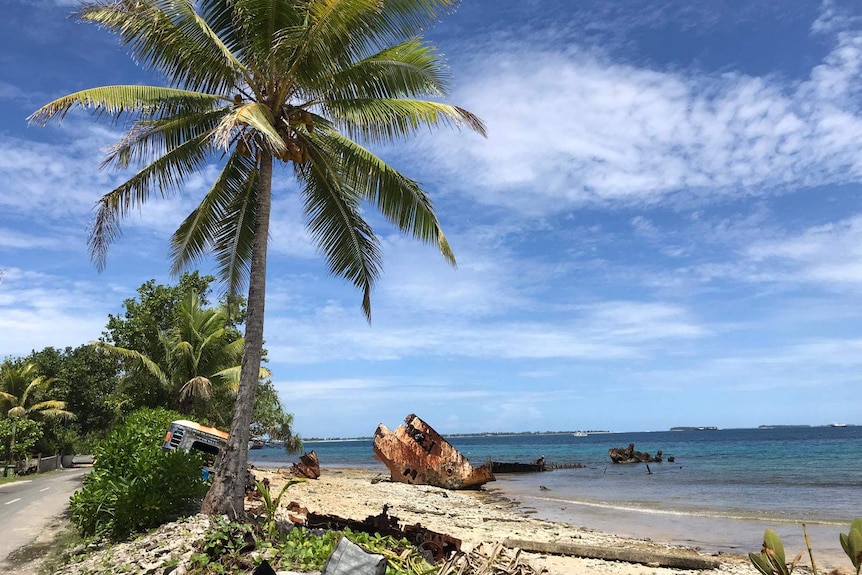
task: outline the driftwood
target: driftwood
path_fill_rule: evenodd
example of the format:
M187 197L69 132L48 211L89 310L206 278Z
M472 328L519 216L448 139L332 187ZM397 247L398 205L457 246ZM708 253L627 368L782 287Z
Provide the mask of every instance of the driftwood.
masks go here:
M506 539L503 544L511 548L518 548L525 551L551 554L576 556L586 558L644 564L654 566L682 569L689 569L706 570L719 568L721 563L716 560L692 554L677 554L639 549L588 546L569 543L541 542L516 539Z
M476 488L495 479L490 464L474 468L466 458L431 427L412 413L405 420L405 424L398 426L394 432L381 423L375 433L373 449L375 454L389 469L392 481L413 484L425 484L450 489L465 489Z
M483 543L476 547L468 553L460 552L454 554L440 567L438 575L541 575L548 572L546 568L536 569L530 564L521 560L519 549L512 552L500 544L493 546Z
M320 476L320 468L318 458L315 451L312 450L311 452L300 456L300 463L292 465L290 470L291 474L298 477L302 477L310 479L318 479Z

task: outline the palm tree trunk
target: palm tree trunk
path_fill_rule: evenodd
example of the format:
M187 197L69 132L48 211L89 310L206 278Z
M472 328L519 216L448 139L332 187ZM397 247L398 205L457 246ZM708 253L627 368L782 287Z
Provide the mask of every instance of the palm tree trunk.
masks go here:
M17 426L16 419L13 418L12 423L12 430L8 458L6 463L7 467L14 464L17 470L17 463L14 456L14 450L16 442L16 438ZM6 471L4 470L4 476Z
M273 160L271 154L264 149L261 153L253 249L250 271L245 340L240 379L227 446L215 475L213 483L203 502L202 512L209 514L226 514L233 519L244 515L245 482L247 473L248 445L256 391L259 380L263 339L266 277L266 266L271 199L272 171Z

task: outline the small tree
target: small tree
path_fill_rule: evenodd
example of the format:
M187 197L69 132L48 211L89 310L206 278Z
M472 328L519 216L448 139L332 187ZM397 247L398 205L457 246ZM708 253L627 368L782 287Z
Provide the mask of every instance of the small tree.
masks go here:
M56 378L47 378L37 373L38 369L34 363L21 363L17 364L7 361L0 368L0 401L3 405L3 411L11 421L11 436L8 450L10 457L15 453L16 433L20 421L40 417L60 419L74 419L74 414L66 409L65 402L52 399L45 399L53 390Z
M203 307L197 293L189 292L180 301L172 324L158 334L159 347L154 350L131 349L98 342L94 345L110 355L124 359L154 377L168 394L169 405L186 414L210 420L223 425L229 422L234 395L239 384L240 369L244 340L229 324L229 319L224 309ZM269 377L269 371L261 368L260 378Z

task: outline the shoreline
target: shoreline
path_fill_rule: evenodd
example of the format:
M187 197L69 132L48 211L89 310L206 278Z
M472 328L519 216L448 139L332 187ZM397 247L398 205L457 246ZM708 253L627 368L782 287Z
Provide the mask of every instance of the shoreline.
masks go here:
M549 575L594 574L642 575L703 574L718 573L738 575L755 573L746 556L726 553L707 554L687 546L662 543L647 539L627 538L565 523L536 518L534 510L507 495L503 489L488 485L477 491L450 491L430 486L391 482L388 474L365 469L325 467L321 469L321 478L289 487L282 500L282 508L294 501L310 511L359 520L380 513L386 504L391 516L398 517L402 524L420 523L424 527L461 539L463 548L468 551L482 543L495 543L510 539L524 540L545 544L567 544L617 550L646 557L657 553L714 559L721 563L718 568L704 571L652 566L642 564L541 553L523 553L524 557L538 569L545 568ZM272 493L276 495L287 480L275 467L256 467L255 473L259 480L265 477L270 480Z

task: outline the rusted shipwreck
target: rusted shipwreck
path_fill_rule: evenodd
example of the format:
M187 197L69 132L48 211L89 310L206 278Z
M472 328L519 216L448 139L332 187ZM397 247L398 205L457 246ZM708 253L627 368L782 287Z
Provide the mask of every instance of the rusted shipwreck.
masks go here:
M311 479L318 479L320 476L320 467L318 458L316 453L313 449L311 452L301 455L299 463L292 464L290 471L293 476Z
M470 463L467 458L451 445L430 426L414 414L409 414L404 423L392 431L381 423L375 432L373 448L376 457L382 461L390 471L392 481L414 484L426 484L454 490L461 489L475 489L488 482L495 480L490 464L474 467Z
M613 463L661 463L663 460L663 455L661 450L657 451L655 457L646 452L635 451L634 444L630 444L625 448L611 448L608 453ZM674 461L671 457L669 460Z

